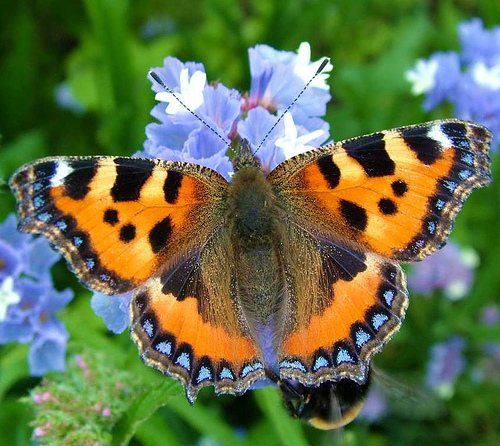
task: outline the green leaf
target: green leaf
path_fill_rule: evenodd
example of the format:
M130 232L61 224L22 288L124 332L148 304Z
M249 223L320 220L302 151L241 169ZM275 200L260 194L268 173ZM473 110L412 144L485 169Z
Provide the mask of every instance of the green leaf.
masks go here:
M259 406L274 429L281 440L281 443L286 446L307 446L308 443L303 432L301 422L290 417L283 406L278 389L272 388L254 390L254 396Z
M152 388L136 400L124 414L120 421L116 425L113 431L113 445L127 445L135 433L140 424L151 417L159 408L167 404L169 398L178 395L178 390L177 382L171 379L166 379L160 386L156 386Z

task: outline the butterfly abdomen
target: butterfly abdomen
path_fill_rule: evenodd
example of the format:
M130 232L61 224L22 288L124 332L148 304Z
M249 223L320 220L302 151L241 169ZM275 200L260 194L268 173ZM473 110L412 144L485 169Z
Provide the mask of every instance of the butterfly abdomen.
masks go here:
M277 297L282 286L282 275L276 247L279 243L280 232L277 220L274 194L261 169L257 167L246 167L236 172L229 188L227 220L229 224L231 242L235 264L237 265L237 278L238 290L244 308L259 309L257 317L262 322L267 322L274 312Z

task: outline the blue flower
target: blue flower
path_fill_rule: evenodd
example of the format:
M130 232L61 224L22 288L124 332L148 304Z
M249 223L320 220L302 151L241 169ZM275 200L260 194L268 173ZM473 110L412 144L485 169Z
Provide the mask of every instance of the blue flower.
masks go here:
M66 346L68 335L63 323L55 317L56 312L65 306L73 297L73 291L69 289L58 291L54 288L49 269L61 257L51 249L49 244L45 239L19 233L15 227L15 215L10 215L0 226L0 345L10 342L31 343L28 358L31 375L40 376L49 371L64 371Z
M427 60L419 60L414 68L406 72L406 77L413 84L412 91L416 94L426 93L424 108L427 112L447 100L455 106L455 117L476 121L488 127L493 132L493 140L492 147L497 149L500 142L500 25L491 30L485 29L481 20L476 18L459 24L459 38L462 52L435 53Z
M151 114L157 121L147 125L143 150L136 152L135 156L187 162L211 167L229 181L234 169L228 154L229 149L241 139L247 139L254 151L262 144L256 154L260 160L264 171L269 172L285 159L325 143L329 137L329 125L320 118L326 111L326 104L331 98L326 80L332 67L329 63L269 135L268 134L280 115L292 102L318 69L323 60L312 62L309 43L302 43L297 53L288 51L278 51L266 45L259 45L249 49L251 80L250 92L242 94L219 83L207 84L205 70L202 64L191 62L184 63L173 57L165 58L163 66L153 70L169 89L168 91L151 78L153 90L159 103L152 108ZM106 296L95 292L92 302L93 310L102 317L109 329L115 332L123 331L129 318L127 305L131 294L120 296ZM192 111L187 110L180 101Z
M465 340L461 337L456 336L448 339L447 341L434 345L431 350L431 356L428 363L426 379L426 386L434 391L443 398L451 398L454 392L454 386L457 378L465 370L465 360L463 356L463 351L466 345Z
M472 285L474 274L474 269L478 263L478 258L476 253L471 249L463 249L453 242L449 242L446 246L431 256L412 266L408 279L408 283L411 290L418 293L429 295L436 289L440 289L444 291L445 295L452 300L457 300L465 297L468 293Z
M125 293L120 295L110 296L97 292L93 294L91 301L91 306L94 312L103 319L108 329L117 334L121 333L127 329L130 321L129 310L129 306L133 293Z

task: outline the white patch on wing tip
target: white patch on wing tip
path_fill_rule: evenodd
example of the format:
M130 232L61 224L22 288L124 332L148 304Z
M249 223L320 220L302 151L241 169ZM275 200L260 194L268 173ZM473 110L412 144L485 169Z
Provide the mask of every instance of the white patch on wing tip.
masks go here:
M441 125L437 124L430 128L427 134L428 137L438 142L439 142L442 147L446 147L448 148L453 146L452 142L449 138L443 131L441 127Z
M68 163L64 161L57 161L56 163L57 165L55 175L50 179L51 186L62 186L66 177L73 172L74 169L70 167Z

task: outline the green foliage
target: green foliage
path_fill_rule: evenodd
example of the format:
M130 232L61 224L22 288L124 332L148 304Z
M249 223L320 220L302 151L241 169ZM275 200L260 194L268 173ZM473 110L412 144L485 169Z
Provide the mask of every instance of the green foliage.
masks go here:
M457 23L479 15L488 27L500 23L500 8L497 0L479 2L446 0L431 2L369 0L361 2L338 0L258 1L188 0L180 4L176 2L112 0L87 0L80 2L36 0L3 3L0 18L0 188L0 220L14 210L14 202L4 185L12 171L21 164L43 156L95 154L129 155L140 149L154 98L145 75L150 67L159 66L168 55L204 63L210 81L219 79L226 85L244 91L249 87L247 48L257 43L266 43L278 49L296 50L302 41L310 41L314 59L329 55L335 67L329 80L333 98L328 113L332 138L337 139L453 114L446 106L427 115L421 109L422 99L411 96L403 74L420 57L428 57L433 51L457 49ZM35 426L45 428L45 434L35 440L45 444L181 445L185 444L272 445L331 444L337 434L320 432L287 417L275 389L257 390L239 398L214 396L212 390L204 390L193 408L186 402L180 385L143 365L128 335L110 336L89 307L89 293L82 290L61 262L54 271L58 287L72 286L79 290L73 303L60 314L68 328L74 351L82 350L91 378L70 359L67 372L40 381L29 377L24 344L0 346L0 444L19 446L29 444ZM500 230L500 188L497 183L473 194L457 221L453 238L479 252L482 262L476 273L474 289L464 301L452 302L439 295L428 298L414 296L403 329L376 360L380 367L415 387L420 387L431 345L457 333L467 338L468 372L462 375L453 396L437 411L433 399L420 398L434 407L417 409L404 395L385 417L372 425L356 421L341 433L345 445L387 445L500 444L500 379L478 382L471 378L473 368L480 365L479 349L482 341L500 342L500 328L478 324L480 311L488 304L500 302ZM56 88L64 82L83 109L61 108L54 99ZM44 404L33 403L33 395L52 395ZM494 179L500 178L498 156L493 156ZM103 409L110 408L111 416L102 416Z

